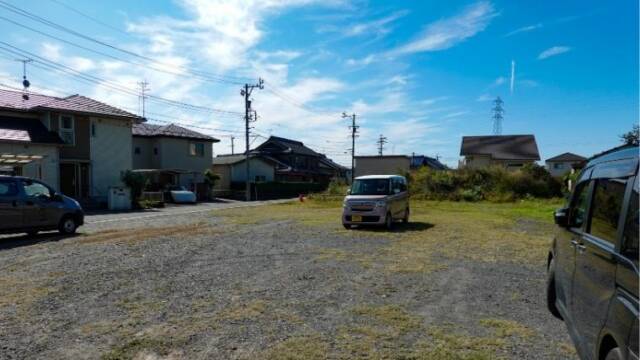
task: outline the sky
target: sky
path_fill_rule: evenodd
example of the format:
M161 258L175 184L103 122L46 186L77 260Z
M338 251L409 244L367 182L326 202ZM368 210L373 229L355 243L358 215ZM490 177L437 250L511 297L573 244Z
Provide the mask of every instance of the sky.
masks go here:
M589 156L620 144L619 136L639 121L638 64L638 1L445 1L285 0L188 0L156 1L0 0L0 88L22 88L23 63L19 59L33 59L26 66L32 92L63 96L79 93L135 113L141 113L139 81L148 82L145 115L150 123L176 123L221 139L214 146L214 154L230 153L233 136L236 152L244 150L244 102L240 92L244 83L254 84L264 78L264 89L255 88L250 98L259 118L252 125L251 147L257 146L271 134L299 140L340 163L350 164L350 120L341 115L355 113L359 132L356 142L356 155L376 155L378 137L383 134L388 140L383 154L422 154L438 157L449 166L457 167L462 135L492 135L492 102L498 95L504 100L503 134L535 134L542 160L566 152Z

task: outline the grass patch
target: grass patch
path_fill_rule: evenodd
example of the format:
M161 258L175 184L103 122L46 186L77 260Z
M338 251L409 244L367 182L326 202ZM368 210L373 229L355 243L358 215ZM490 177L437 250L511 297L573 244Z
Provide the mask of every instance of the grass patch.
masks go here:
M317 335L303 335L290 338L281 342L277 343L262 354L259 358L272 360L303 360L326 359L328 354L329 344Z
M420 326L421 319L408 313L405 309L397 305L393 305L373 306L367 305L365 306L360 306L353 309L353 313L359 316L370 318L376 323L390 329L395 333L402 334L409 332L416 329Z
M528 338L534 335L534 331L523 325L517 322L509 320L501 319L480 319L480 324L488 328L492 328L496 336L503 338L504 337L517 336L523 338Z
M263 315L267 309L267 305L265 301L259 300L255 300L248 303L239 305L232 306L219 312L217 315L218 319L236 321L249 320L254 319Z
M102 356L102 360L114 360L143 359L154 359L160 356L166 357L175 352L174 349L180 345L164 339L138 338L127 342L123 345L115 348Z

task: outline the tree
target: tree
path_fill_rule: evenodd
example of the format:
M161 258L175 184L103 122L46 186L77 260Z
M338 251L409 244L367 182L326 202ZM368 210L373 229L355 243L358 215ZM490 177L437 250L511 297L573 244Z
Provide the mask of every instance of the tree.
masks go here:
M629 145L636 145L636 146L640 144L640 128L638 124L634 124L632 130L628 132L621 135L620 136L621 141Z
M206 185L208 189L209 196L211 197L211 192L216 183L220 178L220 176L214 173L211 169L207 169L204 173L204 182Z
M139 205L138 201L142 194L142 193L149 183L149 179L144 175L140 173L133 172L130 170L126 170L121 174L121 179L124 184L131 189L132 201L135 206Z

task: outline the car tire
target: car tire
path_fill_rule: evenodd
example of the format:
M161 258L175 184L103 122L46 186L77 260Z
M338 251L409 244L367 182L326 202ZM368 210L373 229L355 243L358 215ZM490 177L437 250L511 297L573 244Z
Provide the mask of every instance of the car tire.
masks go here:
M348 224L343 224L343 227L348 230L352 229L352 226Z
M406 208L405 210L405 214L402 221L405 224L407 224L409 221L410 212L409 208Z
M77 224L73 216L68 216L68 215L63 217L60 221L58 228L59 232L64 235L71 235L75 233L77 229Z
M387 230L391 230L393 227L394 223L393 218L390 212L388 212L385 217L385 227Z
M547 275L546 297L547 303L547 307L551 314L558 319L563 320L561 315L556 306L555 268L555 260L552 258L549 264Z
M610 350L605 358L605 360L623 360L624 358L621 350L619 350L621 349L617 347Z

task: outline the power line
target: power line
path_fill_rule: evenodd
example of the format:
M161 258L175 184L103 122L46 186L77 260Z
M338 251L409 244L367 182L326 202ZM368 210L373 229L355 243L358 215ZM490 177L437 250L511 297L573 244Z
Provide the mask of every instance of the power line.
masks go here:
M0 0L0 7L16 14L58 30L100 45L130 56L134 57L166 67L176 67L184 71L195 75L209 78L210 80L232 84L240 84L242 80L248 78L225 75L214 74L198 70L191 69L180 66L165 64L147 56L128 50L119 47L76 31L72 29L51 21L8 3L2 0Z
M36 63L45 66L48 70L52 69L97 85L109 88L116 91L129 95L138 97L139 95L137 91L117 83L78 71L65 65L47 59L2 41L0 41L0 44L10 47L11 49L0 46L0 49L15 55L22 56L29 56L34 62L33 66L38 67ZM147 95L148 99L178 107L189 109L215 113L219 114L240 115L240 112L230 111L198 105L191 104L174 100L168 99L153 95Z
M92 21L105 27L118 32L128 36L132 36L129 33L109 24L104 22L99 19L85 13L61 1L57 0L48 0L59 5L71 11Z

